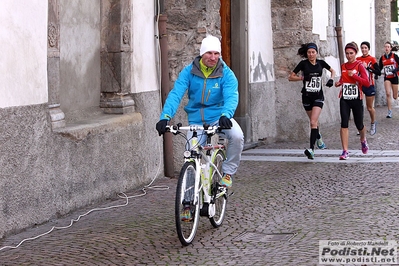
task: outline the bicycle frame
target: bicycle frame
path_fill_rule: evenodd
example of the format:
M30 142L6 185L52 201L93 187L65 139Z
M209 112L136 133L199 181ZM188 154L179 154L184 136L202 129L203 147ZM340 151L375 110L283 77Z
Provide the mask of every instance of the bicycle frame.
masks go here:
M199 126L178 126L176 127L169 127L170 132L174 134L178 134L179 130L192 131L193 135L189 141L190 146L184 153L185 161L192 161L195 163L197 171L196 170L194 193L195 196L194 201L194 206L199 200L201 210L204 203L208 203L208 208L207 213L201 212L201 215L211 217L215 216L215 208L211 193L211 177L214 173L209 170L213 169L220 178L222 175L215 165L212 162L217 153L218 150L224 150L225 146L222 144L213 145L211 142L211 137L216 133L219 128L218 126L203 127ZM197 133L199 131L205 131L207 139L205 146L199 145ZM203 192L203 198L199 198L201 189ZM226 191L225 191L217 196L222 196ZM199 187L199 183L201 180L201 187ZM201 162L202 158L206 163Z

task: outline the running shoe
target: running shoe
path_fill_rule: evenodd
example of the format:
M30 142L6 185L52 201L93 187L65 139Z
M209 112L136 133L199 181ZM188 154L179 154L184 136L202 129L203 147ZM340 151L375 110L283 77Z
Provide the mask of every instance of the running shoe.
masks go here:
M358 130L357 133L358 137L360 134L360 132Z
M192 216L190 207L185 207L181 213L180 215L181 221L183 221L187 222L192 221Z
M363 154L367 154L369 148L367 142L367 140L366 140L362 142L361 143L361 149Z
M311 149L305 149L304 153L307 157L308 159L312 159L313 161L314 157L314 151Z
M371 123L370 131L370 135L375 135L377 131L376 132L376 128L377 122L376 121L373 123Z
M345 160L349 159L349 155L348 151L344 150L339 158L341 160Z
M326 149L326 146L322 138L321 134L319 134L320 136L320 138L316 140L316 145L318 148L319 149Z
M387 114L386 118L392 118L392 110L388 110L388 114Z
M232 176L229 174L224 174L221 180L220 184L225 187L228 188L230 188L232 185Z

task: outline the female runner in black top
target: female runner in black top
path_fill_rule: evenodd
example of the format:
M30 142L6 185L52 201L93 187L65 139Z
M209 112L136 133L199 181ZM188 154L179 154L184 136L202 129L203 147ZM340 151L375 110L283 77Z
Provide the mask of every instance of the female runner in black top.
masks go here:
M303 106L309 118L311 131L310 134L310 148L305 150L304 152L308 159L314 159L314 150L315 142L319 149L324 149L326 146L319 131L318 121L324 102L324 97L322 87L322 80L323 68L331 72L331 76L326 85L329 87L333 86L333 80L335 76L335 70L329 66L330 65L323 60L317 59L318 51L318 46L314 43L309 43L305 44L302 44L298 51L298 55L306 59L302 60L295 68L288 78L289 81L303 81L302 94L302 100ZM302 75L297 75L302 70Z

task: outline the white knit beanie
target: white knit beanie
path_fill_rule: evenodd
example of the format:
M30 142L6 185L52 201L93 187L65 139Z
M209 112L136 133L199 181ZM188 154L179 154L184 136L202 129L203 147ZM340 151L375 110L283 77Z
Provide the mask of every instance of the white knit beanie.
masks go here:
M220 53L221 53L221 45L220 41L217 37L209 35L210 36L208 36L202 40L200 51L200 56L209 51L216 51Z

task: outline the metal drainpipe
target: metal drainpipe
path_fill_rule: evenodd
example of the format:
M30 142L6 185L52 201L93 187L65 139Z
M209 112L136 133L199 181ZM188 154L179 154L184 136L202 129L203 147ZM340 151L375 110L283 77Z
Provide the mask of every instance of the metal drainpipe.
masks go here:
M162 106L164 105L165 101L170 90L169 89L170 84L169 77L168 51L167 34L166 25L167 19L166 15L162 14L163 10L163 1L160 1L160 13L158 25L159 35L160 48L161 52L161 94ZM173 147L172 134L168 133L163 135L164 143L163 147L164 161L164 172L165 176L170 177L174 177Z
M335 0L336 12L336 25L335 29L337 34L337 39L339 56L340 64L343 64L344 62L343 43L342 36L341 17L340 11L341 7L340 2L342 0Z

